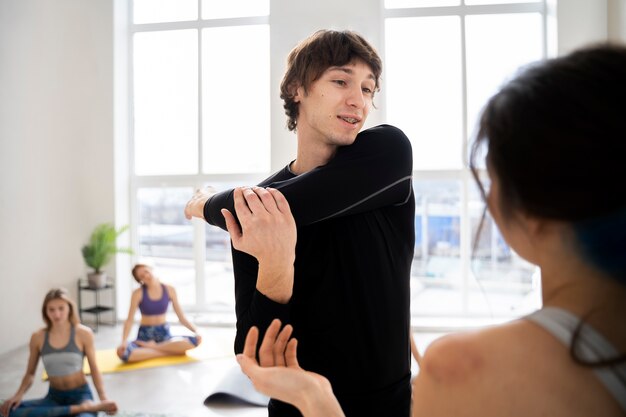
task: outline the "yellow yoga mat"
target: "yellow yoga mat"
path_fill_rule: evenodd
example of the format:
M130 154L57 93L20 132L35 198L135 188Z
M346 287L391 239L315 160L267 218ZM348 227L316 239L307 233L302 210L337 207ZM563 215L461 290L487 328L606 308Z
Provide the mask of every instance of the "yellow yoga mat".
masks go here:
M116 353L116 349L96 350L96 362L101 373L108 373L121 372L165 366L176 365L195 362L208 359L213 359L234 356L232 348L232 344L218 343L210 343L216 341L206 340L198 347L187 351L186 355L161 357L133 363L125 363L119 359ZM83 371L87 374L91 373L87 360L85 358ZM44 369L42 377L43 381L49 379Z

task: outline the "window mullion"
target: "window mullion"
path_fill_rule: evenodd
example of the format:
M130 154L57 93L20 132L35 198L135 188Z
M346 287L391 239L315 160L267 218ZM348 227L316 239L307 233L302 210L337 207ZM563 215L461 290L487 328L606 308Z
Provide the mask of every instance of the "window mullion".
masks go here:
M205 222L195 219L193 222L193 254L196 274L195 277L195 284L196 290L195 299L196 307L204 306L206 303L205 278L205 259L206 255L205 248L205 231L206 227ZM202 28L198 27L197 31L198 39L197 61L198 69L198 171L200 178L204 172L203 159L203 87L202 66L203 62L202 47ZM200 21L202 16L201 1L198 1L198 21ZM196 185L197 188L204 186L199 180Z
M469 313L469 286L471 255L471 241L470 237L471 231L469 208L469 196L468 171L465 167L462 175L461 196L460 241L461 275L462 311L465 316ZM463 160L466 160L468 153L468 124L467 115L468 111L467 96L467 64L465 20L465 16L460 16L461 54L461 82L462 90L461 94L462 112L461 118L462 132L462 154Z

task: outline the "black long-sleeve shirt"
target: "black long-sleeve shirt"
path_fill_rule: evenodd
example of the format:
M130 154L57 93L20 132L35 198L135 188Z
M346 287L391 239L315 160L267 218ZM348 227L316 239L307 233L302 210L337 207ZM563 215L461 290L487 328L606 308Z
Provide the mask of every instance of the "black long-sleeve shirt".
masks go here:
M280 304L272 301L255 289L259 263L252 256L233 249L237 326L235 352L241 352L248 329L256 325L262 333L275 317L294 326L294 337L298 338L298 360L304 369L320 373L328 378L347 416L408 416L410 403L409 282L414 246L414 197L412 189L412 150L409 140L398 128L382 125L360 132L353 145L341 147L327 164L297 176L286 167L260 183L280 190L288 200L298 228L293 296L288 304ZM225 207L234 213L232 190L215 194L205 205L204 215L209 223L226 229L220 209ZM270 407L270 416L300 415L279 402L274 402Z

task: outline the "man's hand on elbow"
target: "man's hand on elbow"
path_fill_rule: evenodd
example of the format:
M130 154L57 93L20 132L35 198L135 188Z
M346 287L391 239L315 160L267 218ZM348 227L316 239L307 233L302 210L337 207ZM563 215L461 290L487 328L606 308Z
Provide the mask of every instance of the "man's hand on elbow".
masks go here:
M295 249L297 234L295 222L290 210L288 202L278 190L255 187L251 188L238 188L234 190L234 205L239 224L231 212L223 208L222 212L226 221L226 225L235 249L245 252L255 257L262 264L274 267L292 265L295 260Z
M291 297L293 286L293 266L295 259L295 248L297 236L296 226L288 202L278 190L254 187L252 188L238 188L234 190L234 204L239 223L235 219L232 213L227 210L222 210L235 249L245 252L255 257L259 263L259 274L257 280L257 289L269 298L277 302L284 303L288 302Z

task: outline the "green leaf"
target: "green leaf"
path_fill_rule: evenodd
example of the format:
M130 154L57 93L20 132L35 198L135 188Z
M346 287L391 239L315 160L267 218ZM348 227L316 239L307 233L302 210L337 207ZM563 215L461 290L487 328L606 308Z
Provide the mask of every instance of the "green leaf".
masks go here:
M95 270L98 274L104 266L109 263L115 253L122 253L133 254L132 248L117 248L116 241L118 237L129 229L128 225L122 226L118 231L111 223L104 223L97 226L93 231L87 245L83 246L81 251L86 264Z

